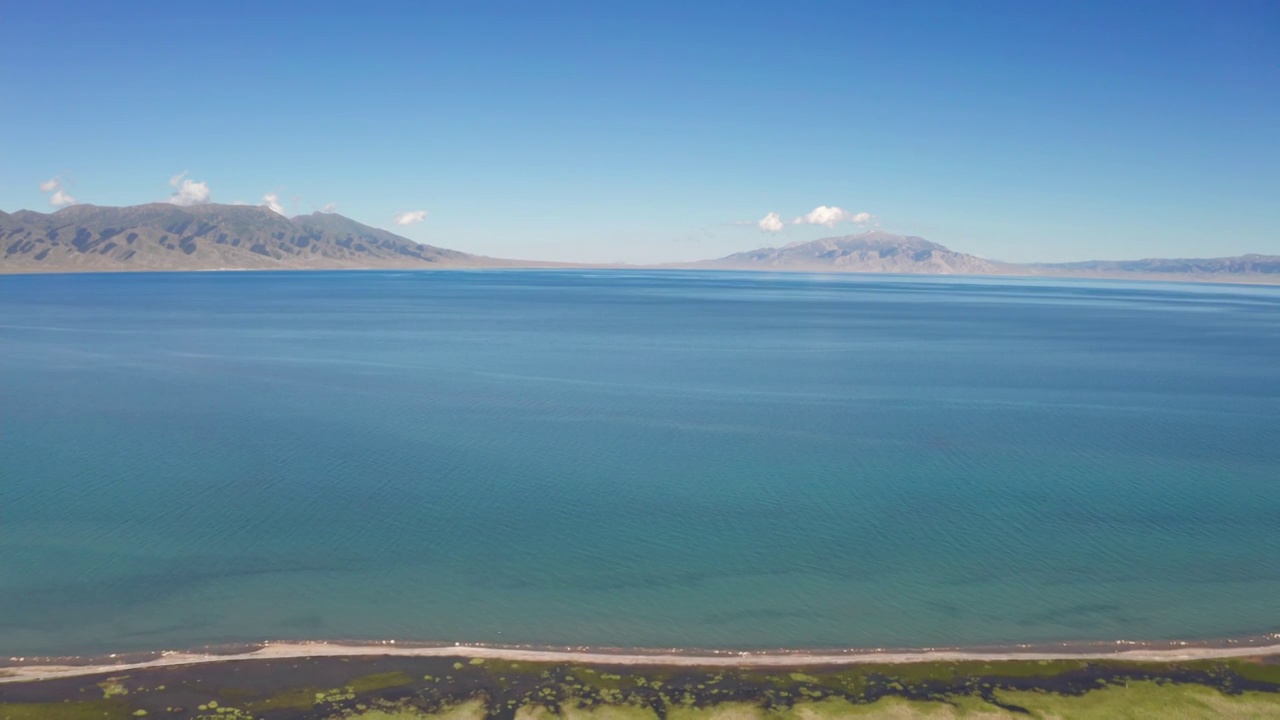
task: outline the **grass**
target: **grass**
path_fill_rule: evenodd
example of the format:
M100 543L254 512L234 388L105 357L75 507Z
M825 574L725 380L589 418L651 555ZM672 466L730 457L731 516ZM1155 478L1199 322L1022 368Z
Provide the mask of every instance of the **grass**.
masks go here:
M462 660L452 676L448 670L455 658L411 664L398 660L365 668L385 670L344 680L352 672L322 675L339 686L241 690L217 685L215 672L204 677L203 692L224 702L178 712L166 707L166 698L189 702L178 687L166 694L163 672L147 676L147 689L122 677L87 679L61 702L0 703L0 720L125 720L131 717L181 717L352 720L485 720L486 716L522 720L656 720L661 713L668 720L828 720L869 717L928 718L1030 718L1280 717L1280 667L1273 658L1153 663L1106 661L981 661L782 668L620 667ZM45 696L24 694L23 700L48 700Z
M586 708L566 707L561 709L559 716L562 720L658 720L657 714L652 708L621 704L607 704Z
M995 693L1001 702L1025 708L1033 718L1078 718L1082 720L1116 720L1176 717L1185 720L1228 718L1280 718L1280 693L1248 693L1228 695L1213 689L1194 685L1173 685L1150 682L1138 682L1123 686L1108 686L1076 697L1028 691L1007 692L1001 691Z
M286 690L264 699L246 703L246 707L250 708L256 711L292 710L304 710L310 708L314 705L318 689L309 687Z
M1280 662L1265 663L1259 658L1232 660L1221 663L1229 670L1244 678L1254 681L1268 683L1280 686Z
M83 702L41 703L0 703L0 720L121 720L134 718L134 711L122 699Z
M123 682L128 676L112 677L96 684L102 691L104 699L120 696L127 695L129 691Z
M680 707L668 709L667 720L763 720L765 712L760 706L743 702L724 702L705 707Z
M405 672L388 672L361 676L351 679L345 686L338 688L325 688L307 687L288 689L265 698L244 703L245 707L256 712L263 712L285 710L305 710L317 705L341 703L365 695L392 688L414 685L416 680Z
M400 687L414 684L416 679L403 672L388 672L362 676L349 681L346 687L350 692L360 695L396 687Z

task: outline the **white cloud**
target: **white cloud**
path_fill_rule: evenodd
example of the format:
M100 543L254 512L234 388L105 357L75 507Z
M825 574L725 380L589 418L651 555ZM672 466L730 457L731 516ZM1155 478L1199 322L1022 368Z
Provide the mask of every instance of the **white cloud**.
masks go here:
M819 206L807 214L795 218L792 223L798 225L822 225L829 228L841 222L850 222L858 224L865 224L873 220L874 216L866 212L853 213L836 206Z
M408 211L400 213L394 216L393 220L397 225L404 226L423 222L428 213L424 210L417 210L413 211Z
M202 181L197 182L185 177L188 171L183 172L170 178L169 182L170 186L176 188L168 201L173 204L183 206L202 204L209 202L211 196L211 192L206 182Z
M336 203L327 203L321 208L321 212L328 213L332 213L336 211L337 207Z
M61 189L59 189L48 199L51 206L58 207L63 207L77 204L78 200Z
M266 193L262 199L262 203L271 210L276 213L287 217L287 214L282 204L280 203L278 194L274 193Z
M779 213L775 212L770 212L763 218L757 222L757 225L762 232L777 233L783 229L784 224L780 217Z
M60 177L55 177L38 184L41 192L48 193L52 193L49 199L49 204L54 207L63 207L77 204L78 200L63 189Z
M831 228L837 223L852 219L852 214L838 207L818 206L806 215L795 218L792 222L798 225L823 225Z
M169 200L174 204L186 206L208 203L212 194L206 183L185 179Z

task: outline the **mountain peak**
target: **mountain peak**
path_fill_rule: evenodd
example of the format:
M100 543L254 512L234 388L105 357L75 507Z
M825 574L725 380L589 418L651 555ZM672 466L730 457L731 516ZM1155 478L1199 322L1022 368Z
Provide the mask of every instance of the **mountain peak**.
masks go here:
M941 245L917 236L900 235L880 230L870 230L859 234L829 237L789 244L781 248L768 247L693 264L697 266L731 269L763 269L856 272L957 274L996 274L1006 271L1006 266L967 254L952 251Z
M334 213L317 213L290 219L265 206L213 204L182 206L161 202L127 207L75 205L50 213L23 211L0 216L0 270L23 272L88 270L150 270L410 267L490 265L494 262L459 252L421 244L382 229L373 228Z

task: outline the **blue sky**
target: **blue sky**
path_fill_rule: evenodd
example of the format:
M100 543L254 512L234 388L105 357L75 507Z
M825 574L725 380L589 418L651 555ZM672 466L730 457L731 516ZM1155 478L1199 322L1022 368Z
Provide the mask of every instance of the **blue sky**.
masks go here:
M167 199L185 183L189 199L260 204L271 193L290 216L323 208L433 244L497 256L592 261L689 260L876 227L926 237L960 250L1012 261L1280 253L1280 2L1194 2L636 2L105 3L14 0L0 9L0 209L52 210L51 199L117 206ZM426 210L422 221L398 226L397 215ZM794 223L821 206L814 223Z

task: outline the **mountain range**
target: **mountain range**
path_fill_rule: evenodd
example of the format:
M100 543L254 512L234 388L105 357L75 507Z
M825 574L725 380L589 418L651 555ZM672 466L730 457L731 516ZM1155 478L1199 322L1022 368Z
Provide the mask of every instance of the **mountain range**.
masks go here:
M215 204L180 206L165 202L127 207L71 206L50 214L27 211L0 214L0 272L48 272L142 270L277 269L460 267L496 267L519 264L421 244L384 230L372 228L331 212L287 218L265 207Z
M861 234L794 243L779 248L767 247L715 259L681 264L685 267L712 269L965 275L1023 276L1177 280L1190 281L1280 283L1280 257L1255 254L1233 257L1198 259L1171 259L1157 258L1126 261L1093 261L1062 263L1013 263L991 260L955 251L920 237L896 235L880 231L870 231Z
M858 235L824 238L806 242L793 243L780 248L769 247L738 253L722 258L691 263L690 266L712 269L761 269L830 272L836 271L882 273L964 274L998 275L1015 273L1015 266L953 251L939 244L914 236L902 236L879 231L871 231Z
M287 218L265 207L211 204L188 206L154 203L129 207L71 206L52 213L0 211L0 273L155 270L562 267L570 264L490 258L424 244L327 212ZM1252 255L1204 259L1155 259L1038 264L1007 263L958 252L920 237L873 231L758 249L709 260L663 265L672 268L829 272L1086 277L1280 283L1280 256Z

